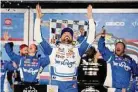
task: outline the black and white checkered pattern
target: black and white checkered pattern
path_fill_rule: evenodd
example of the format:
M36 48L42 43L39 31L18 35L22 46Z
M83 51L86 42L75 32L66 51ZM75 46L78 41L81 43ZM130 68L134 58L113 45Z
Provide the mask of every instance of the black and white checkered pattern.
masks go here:
M50 22L50 29L51 29L55 30L55 32L54 30L55 34L60 34L62 29L66 27L69 27L73 29L73 31L79 31L80 28L84 28L85 31L89 30L88 29L88 22L84 21L72 20L63 20L51 19ZM53 30L51 30L51 31L52 31Z

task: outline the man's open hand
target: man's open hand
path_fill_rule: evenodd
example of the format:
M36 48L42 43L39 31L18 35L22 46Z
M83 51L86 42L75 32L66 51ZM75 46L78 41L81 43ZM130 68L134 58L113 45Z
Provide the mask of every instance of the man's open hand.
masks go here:
M41 7L38 3L36 6L36 16L37 18L41 18L43 15L41 11Z
M88 5L87 10L87 18L90 19L92 18L92 5Z
M8 41L10 37L8 32L6 30L3 34L3 37L4 41Z

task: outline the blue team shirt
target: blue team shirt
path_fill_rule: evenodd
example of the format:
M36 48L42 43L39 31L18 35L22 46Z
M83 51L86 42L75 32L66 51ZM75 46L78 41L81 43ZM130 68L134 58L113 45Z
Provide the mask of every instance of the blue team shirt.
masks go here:
M22 78L24 82L36 82L39 80L36 78L40 68L42 67L43 68L47 65L49 64L49 57L48 56L44 58L37 58L34 56L35 57L31 56L28 56L21 58L19 68L20 66L20 70L21 78Z
M136 63L133 59L126 55L122 56L121 57L117 56L107 48L105 46L105 41L104 37L101 37L99 40L98 44L98 48L104 60L111 65L112 75L112 87L115 88L128 88L130 80L131 74L131 73L136 74L138 74L138 67Z
M14 47L10 46L10 43L6 43L5 46L6 53L7 53L11 60L16 62L20 69L21 70L20 73L22 75L23 79L23 81L28 82L36 82L37 80L36 78L39 70L41 66L43 69L45 66L49 64L50 60L49 62L49 57L48 55L42 58L40 58L42 57L38 58L35 56L23 56L17 55L17 54L13 52L13 48Z

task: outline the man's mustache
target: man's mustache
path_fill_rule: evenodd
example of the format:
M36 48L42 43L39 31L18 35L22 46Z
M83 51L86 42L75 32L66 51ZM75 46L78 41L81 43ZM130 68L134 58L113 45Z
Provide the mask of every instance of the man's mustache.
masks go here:
M70 37L69 36L65 36L65 39L70 39Z

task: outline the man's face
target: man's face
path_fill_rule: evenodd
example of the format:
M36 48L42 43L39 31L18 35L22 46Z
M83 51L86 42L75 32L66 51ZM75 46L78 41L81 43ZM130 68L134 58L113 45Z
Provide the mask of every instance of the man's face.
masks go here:
M125 48L123 44L121 43L117 43L115 47L115 54L119 56L123 55L124 53Z
M72 38L72 34L71 36L70 32L64 32L62 36L61 37L61 42L68 44L72 43L73 39Z
M20 54L23 56L28 55L28 47L24 47L24 48L20 50Z
M29 47L29 53L36 53L37 51L36 45L35 44L31 44Z

